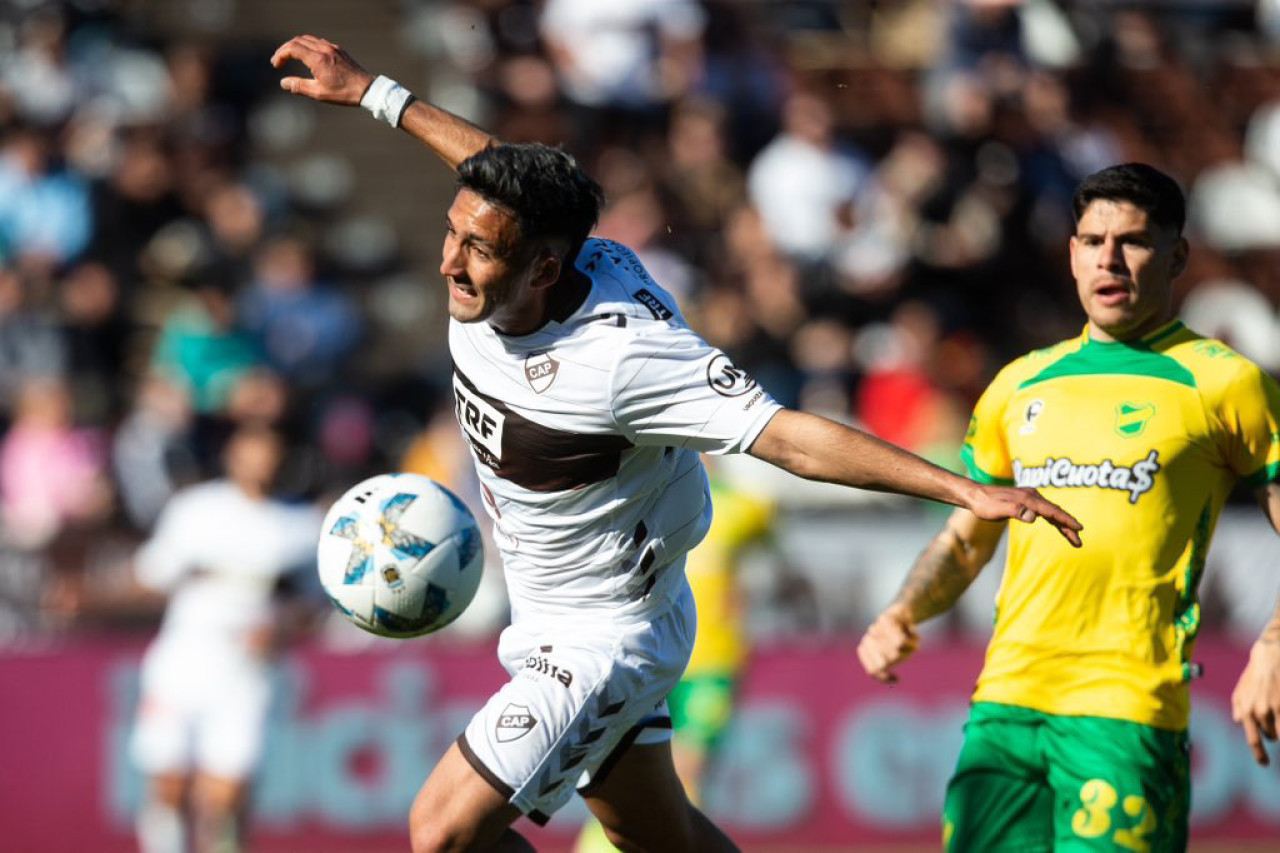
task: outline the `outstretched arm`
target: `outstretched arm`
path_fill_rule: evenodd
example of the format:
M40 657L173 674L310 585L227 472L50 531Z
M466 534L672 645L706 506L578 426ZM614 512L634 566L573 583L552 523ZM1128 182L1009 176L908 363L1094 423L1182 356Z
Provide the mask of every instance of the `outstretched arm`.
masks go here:
M1041 517L1058 529L1074 546L1079 547L1081 525L1071 515L1038 494L1034 489L986 486L942 469L907 451L855 429L812 414L785 409L774 416L748 451L753 455L804 478L931 499L970 510L977 518L994 522L1013 518L1030 524Z
M895 599L880 615L863 636L857 649L858 657L868 674L879 680L890 683L898 681L893 669L915 651L918 645L917 624L950 609L992 557L1005 527L1005 522L983 521L966 509L958 509L951 515L942 531L934 538L918 558Z
M340 46L314 35L300 35L282 44L271 57L271 64L278 69L291 59L301 61L312 77L289 76L281 79L280 86L287 91L323 102L347 106L359 106L377 78L365 69ZM455 171L464 159L498 141L486 132L458 116L420 100L412 99L398 118L398 126L428 147Z
M1280 719L1280 602L1276 610L1251 649L1248 663L1232 694L1232 707L1233 719L1242 725L1249 746L1257 762L1266 766L1269 761L1263 740L1277 740L1277 724ZM1258 490L1257 495L1260 505L1275 530L1280 534L1280 483L1273 482Z

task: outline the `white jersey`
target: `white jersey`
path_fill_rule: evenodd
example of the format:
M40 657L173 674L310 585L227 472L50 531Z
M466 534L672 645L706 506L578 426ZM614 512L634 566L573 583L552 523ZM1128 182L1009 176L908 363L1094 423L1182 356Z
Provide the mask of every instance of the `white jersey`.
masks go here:
M158 642L176 642L210 649L235 648L244 642L250 632L270 618L270 598L278 580L287 572L311 564L322 518L313 507L297 507L273 500L252 500L229 481L216 481L187 488L174 496L160 515L155 533L137 554L137 578L144 587L171 594Z
M315 508L291 506L275 500L252 500L229 481L213 481L180 491L164 506L153 537L141 548L135 564L140 584L171 595L160 632L145 654L141 676L141 699L130 747L135 762L147 774L183 772L194 767L223 778L246 779L258 761L263 747L270 699L270 663L253 643L253 634L272 618L272 595L282 575L312 562L323 518Z
M605 239L588 239L575 264L588 283L561 295L546 326L526 336L504 336L486 323L449 323L456 413L473 454L503 560L515 619L526 609L543 614L606 610L616 615L650 613L667 604L684 587L678 572L663 571L703 538L711 520L710 496L699 453L721 454L746 450L781 407L753 380L688 328L672 297L654 283L630 249Z

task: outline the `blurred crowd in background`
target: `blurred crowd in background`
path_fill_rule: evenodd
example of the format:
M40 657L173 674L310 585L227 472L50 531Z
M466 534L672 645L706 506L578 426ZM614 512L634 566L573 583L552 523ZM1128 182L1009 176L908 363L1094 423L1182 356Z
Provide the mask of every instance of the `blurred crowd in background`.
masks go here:
M81 601L128 601L130 555L176 488L216 475L221 442L238 423L269 423L288 435L290 452L278 487L292 500L325 502L362 477L385 470L422 470L470 497L469 460L452 421L438 248L451 187L445 169L404 138L394 169L441 173L434 194L372 197L357 165L366 137L393 133L360 115L320 146L317 127L334 110L282 94L267 60L277 43L304 30L350 45L340 27L356 6L389 21L379 50L356 58L508 140L562 143L602 184L609 200L596 233L630 244L699 330L782 402L850 422L953 468L976 395L1007 359L1079 332L1083 323L1067 264L1071 193L1079 178L1115 162L1146 160L1176 177L1188 193L1192 258L1177 295L1189 326L1226 341L1274 373L1280 360L1280 2L1082 0L371 0L365 3L254 3L247 0L0 0L0 643L18 643L80 625L151 623L131 605L86 611ZM819 626L822 597L777 584L773 592L800 628ZM779 525L833 510L825 497L780 489ZM293 22L254 22L267 7L297 10ZM888 509L838 506L841 517ZM851 619L868 618L888 599L880 597Z

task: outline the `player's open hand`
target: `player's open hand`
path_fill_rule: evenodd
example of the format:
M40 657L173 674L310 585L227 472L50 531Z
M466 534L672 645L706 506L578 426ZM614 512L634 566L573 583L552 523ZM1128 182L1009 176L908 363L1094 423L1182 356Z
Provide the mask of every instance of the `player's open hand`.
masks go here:
M979 492L967 508L982 520L999 521L1014 519L1031 524L1039 517L1053 525L1074 547L1081 547L1081 539L1079 533L1082 529L1081 523L1060 507L1041 496L1035 489L991 486L979 486Z
M300 60L312 74L311 78L292 76L285 77L279 81L282 89L323 102L353 106L358 104L375 77L354 60L345 50L333 43L313 35L300 35L281 45L271 57L272 67L279 68L289 59Z
M868 675L884 683L897 683L898 677L892 670L915 651L919 643L918 632L903 607L892 605L879 615L862 637L857 648L858 658Z
M1246 739L1256 761L1263 766L1270 764L1263 738L1273 741L1277 740L1277 724L1280 719L1280 643L1264 639L1256 642L1251 650L1249 661L1232 694L1231 702L1233 719L1243 727Z

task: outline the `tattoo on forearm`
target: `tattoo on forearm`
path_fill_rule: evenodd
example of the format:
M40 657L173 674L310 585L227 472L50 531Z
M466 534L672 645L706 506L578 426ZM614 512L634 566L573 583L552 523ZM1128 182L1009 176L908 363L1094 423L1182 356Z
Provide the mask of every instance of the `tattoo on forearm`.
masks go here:
M976 574L964 543L953 535L944 534L934 539L913 566L896 598L896 602L906 606L916 622L923 621L949 610L972 582Z

